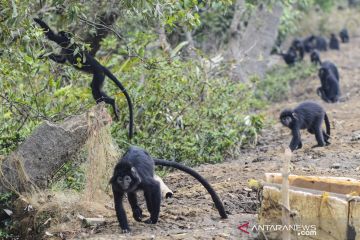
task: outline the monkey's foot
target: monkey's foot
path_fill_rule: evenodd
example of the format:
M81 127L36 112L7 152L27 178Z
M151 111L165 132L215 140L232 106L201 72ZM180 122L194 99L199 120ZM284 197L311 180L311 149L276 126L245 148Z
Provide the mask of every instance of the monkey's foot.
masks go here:
M128 228L129 229L122 229L122 233L124 234L129 233L132 231Z
M133 216L136 221L141 222L142 218L143 218L142 211L140 207L136 207L133 211Z
M156 224L157 221L154 221L149 218L150 219L145 220L144 223L149 224Z
M321 145L319 144L315 145L311 147L314 148L323 147L327 145L325 144Z

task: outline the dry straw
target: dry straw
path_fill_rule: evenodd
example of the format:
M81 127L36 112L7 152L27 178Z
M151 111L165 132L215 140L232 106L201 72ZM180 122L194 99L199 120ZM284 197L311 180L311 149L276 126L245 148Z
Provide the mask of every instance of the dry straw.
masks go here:
M114 166L116 163L119 155L119 151L114 144L110 132L110 128L111 118L102 104L96 106L101 108L100 115L98 110L96 115L94 110L89 112L88 117L88 140L86 146L87 153L86 170L86 185L83 192L67 191L40 190L35 188L22 195L17 191L19 195L18 204L18 210L22 213L19 219L25 218L24 207L29 208L28 215L33 215L25 221L21 220L21 226L18 228L24 228L22 237L28 238L31 234L45 232L50 235L62 232L69 234L78 232L81 227L81 222L77 216L80 215L87 217L112 216L113 212L107 205L111 200L105 192ZM20 160L14 156L10 164L12 171L16 171L22 187L29 186L29 179ZM1 181L8 186L12 183L1 177ZM37 231L29 231L28 229L33 229Z

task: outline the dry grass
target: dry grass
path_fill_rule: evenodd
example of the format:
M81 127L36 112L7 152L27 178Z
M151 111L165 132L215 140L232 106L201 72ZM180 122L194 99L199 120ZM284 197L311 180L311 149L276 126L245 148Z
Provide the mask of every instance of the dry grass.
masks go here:
M113 215L113 210L106 205L110 200L106 191L113 167L118 159L119 151L113 143L109 128L111 120L104 123L104 116L97 116L92 112L89 113L89 135L86 147L87 151L86 174L86 186L83 192L67 191L58 192L57 191L33 189L32 193L20 196L16 204L19 219L21 219L19 226L20 231L25 239L39 239L40 236L46 239L43 235L45 231L52 234L65 233L70 236L81 231L81 222L77 216L80 215L87 217L104 217ZM24 208L31 206L32 210L28 212L27 216L24 220ZM19 165L18 170L20 177L22 168ZM30 232L26 229L32 229L39 233ZM103 114L108 114L104 108ZM26 175L23 180L27 180ZM18 167L18 164L13 165Z
M31 181L24 168L23 162L18 155L13 153L11 156L9 156L5 163L0 160L1 164L1 166L6 165L6 167L10 169L8 170L14 173L12 177L12 179L8 179L4 173L3 172L3 167L0 168L0 181L3 186L7 186L5 187L18 195L20 195L20 191L24 189L28 189L30 188L35 189L35 186ZM12 184L15 183L16 181L16 184Z
M330 33L334 33L338 34L341 29L345 27L348 28L350 36L359 36L360 34L358 26L360 22L360 9L350 9L346 8L341 10L334 8L331 12L327 13L312 11L306 16L302 20L298 28L298 31L296 35L305 37L311 34L316 34L325 36L329 37Z
M110 131L110 125L104 125L97 116L90 116L91 120L89 120L89 137L87 142L88 158L87 156L86 182L86 186L84 192L84 200L89 201L97 201L102 200L105 190L108 185L109 180L111 176L113 167L116 163L119 156L119 152L113 142Z
M17 208L16 212L20 215L21 221L21 225L19 229L25 239L35 239L46 238L43 235L44 231L56 235L60 233L70 236L81 231L82 223L78 216L93 217L108 217L113 214L113 210L106 207L103 201L93 201L89 202L82 200L84 196L80 193L72 191L54 192L50 191L39 191L23 196L17 200ZM23 215L24 206L27 207L31 206L29 214L31 217L23 219ZM26 229L31 229L37 231L26 232Z

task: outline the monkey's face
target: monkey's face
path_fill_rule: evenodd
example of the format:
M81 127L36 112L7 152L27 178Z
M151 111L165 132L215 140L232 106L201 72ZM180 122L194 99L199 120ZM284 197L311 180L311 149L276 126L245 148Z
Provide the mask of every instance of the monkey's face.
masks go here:
M294 112L290 109L285 109L285 110L281 112L280 117L280 122L285 126L291 128L292 125L297 118L296 117L296 113Z
M130 170L120 171L115 174L112 180L112 183L117 185L122 191L127 192L132 192L136 190L141 182L141 180L138 174L136 169L133 166Z
M285 126L290 127L290 123L291 124L293 119L291 118L293 117L288 116L284 116L286 117L281 118L281 123Z

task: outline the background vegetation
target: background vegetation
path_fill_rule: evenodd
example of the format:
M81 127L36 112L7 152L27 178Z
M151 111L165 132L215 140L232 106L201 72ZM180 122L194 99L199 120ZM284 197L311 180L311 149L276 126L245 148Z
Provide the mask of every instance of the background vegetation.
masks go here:
M85 4L80 2L54 1L41 2L27 1L2 1L1 22L1 60L0 71L1 75L0 138L0 154L6 155L27 137L42 120L59 121L70 115L81 113L94 104L89 87L91 76L77 71L71 67L59 65L45 59L38 59L39 55L53 51L52 45L45 39L41 30L33 24L32 17L40 15L55 29L74 31L76 42L82 42L88 32L92 33L96 31L93 25L83 19L94 21L101 13L110 11L118 13L112 33L102 40L101 47L96 56L100 62L111 69L127 88L131 95L135 104L136 134L134 143L144 146L157 156L195 163L200 162L214 162L223 159L232 147L254 142L254 137L262 127L262 119L254 111L265 105L258 99L263 99L262 95L270 94L271 88L264 88L266 92L257 91L257 95L252 94L258 87L253 84L229 82L226 65L221 62L215 67L210 66L211 60L207 52L201 52L208 44L207 39L217 39L217 43L212 49L218 51L227 43L226 35L234 10L231 0L200 2L193 0L176 1L176 5L169 1L111 1L95 7L99 3L90 1ZM297 30L295 23L315 5L328 12L334 1L302 0L300 1L282 1L284 8L279 37L283 38ZM116 97L122 111L121 120L113 126L113 135L122 149L127 145L126 130L128 115L124 98L111 82L105 87L110 94ZM201 58L188 58L184 41L184 29L191 29ZM158 35L156 30L159 25L164 26L171 46L171 51L165 51L158 46ZM247 16L260 3L272 8L273 1L247 1Z
M256 144L258 136L265 123L261 111L270 102L279 101L286 97L291 83L316 73L315 68L307 64L299 64L290 69L285 66L274 66L263 79L255 76L246 82L234 81L229 74L231 67L221 55L229 42L229 30L236 11L236 1L229 0L207 1L190 0L130 1L75 1L58 0L38 1L0 0L0 159L15 149L43 121L61 121L66 117L84 112L94 105L89 86L92 76L76 70L70 66L62 65L37 57L57 50L55 45L46 40L42 31L32 21L32 17L41 16L54 30L66 30L75 34L75 41L90 50L95 49L87 39L95 39L96 23L101 17L113 14L114 20L110 30L100 43L95 56L103 65L108 67L126 87L134 102L135 122L135 136L132 144L143 146L155 156L184 162L190 165L219 162L228 157L236 157L242 147ZM338 14L337 7L344 8L348 1L318 0L282 0L283 12L279 29L277 44L284 47L292 36L305 36L310 33L328 34L335 29L339 29L344 26L355 27L357 20L354 16L347 19L329 18L330 14ZM130 144L127 139L128 110L124 95L108 80L105 88L110 96L115 96L121 110L121 119L112 125L112 135L121 150ZM84 171L78 164L68 163L62 170L65 180L60 187L81 190L84 185ZM240 22L245 26L259 5L270 9L280 1L266 0L248 1ZM11 198L10 194L0 195L0 202L8 204ZM8 232L0 229L0 238L8 236ZM3 222L1 226L10 229L8 222ZM165 42L161 40L162 31L167 38ZM324 19L330 19L329 25Z

